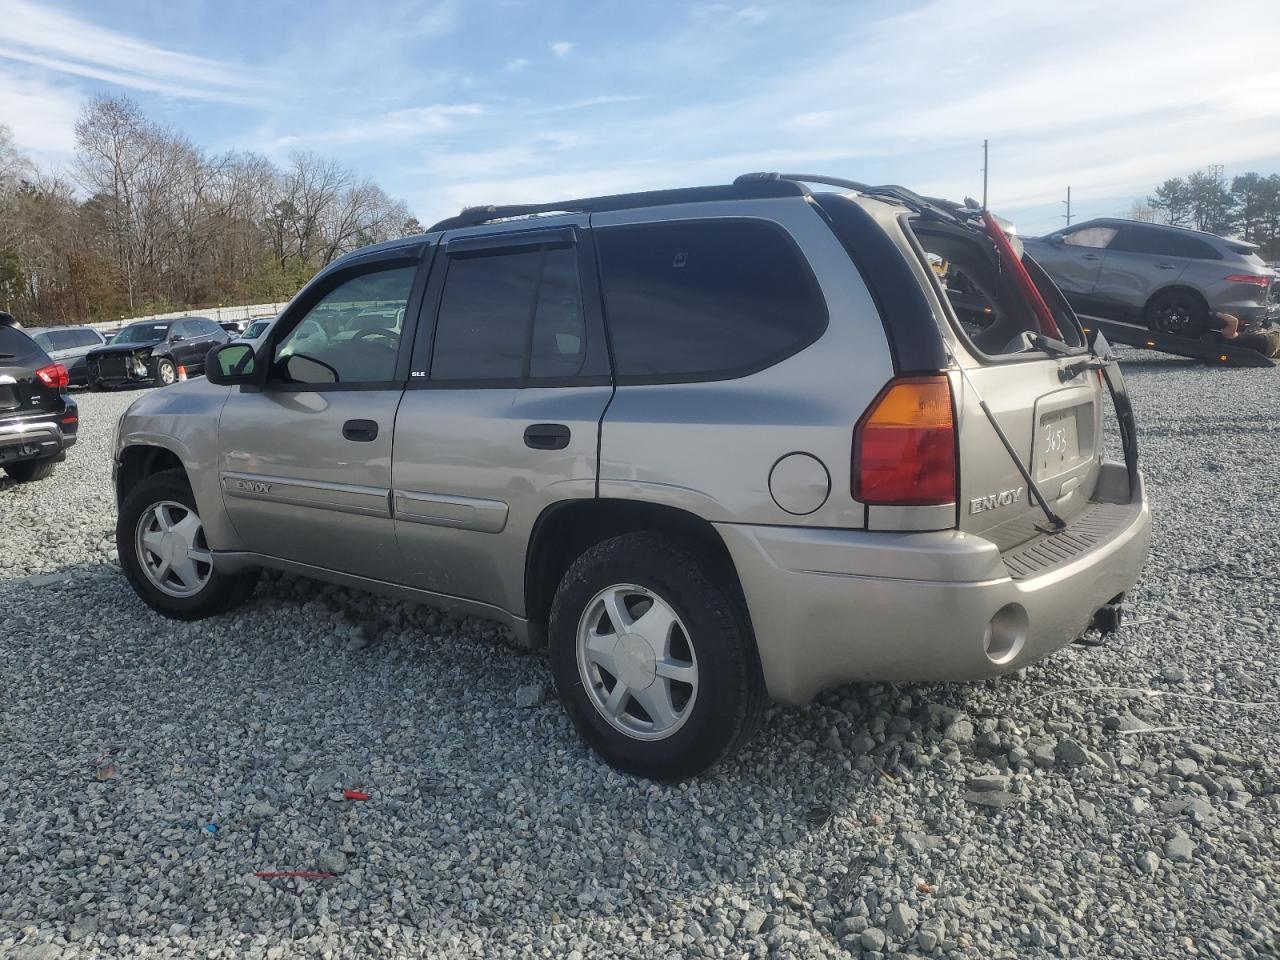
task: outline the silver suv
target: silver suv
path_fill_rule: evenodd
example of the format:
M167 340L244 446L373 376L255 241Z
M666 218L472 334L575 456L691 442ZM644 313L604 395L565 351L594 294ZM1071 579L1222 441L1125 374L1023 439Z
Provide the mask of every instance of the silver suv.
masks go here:
M1276 302L1275 273L1258 255L1256 245L1190 229L1118 219L1097 219L1080 223L1058 234L1024 240L1026 251L1045 269L1077 311L1123 322L1140 323L1159 333L1199 338L1211 328L1210 311L1230 313L1250 325L1280 319L1280 304Z
M119 558L139 597L163 614L189 620L225 612L251 594L256 569L267 566L499 620L527 645L547 647L559 696L581 735L612 765L645 776L672 780L702 772L749 736L767 699L802 705L823 689L850 681L970 680L1008 672L1050 654L1094 623L1111 624L1145 560L1150 526L1124 386L1102 340L1090 345L1057 289L988 214L904 191L821 177L750 174L730 185L465 211L422 235L360 250L326 268L299 293L260 343L231 342L210 354L207 377L139 398L122 417L115 444ZM968 332L941 279L958 275L988 303L980 332ZM1124 462L1104 458L1103 385L1109 384L1120 414Z

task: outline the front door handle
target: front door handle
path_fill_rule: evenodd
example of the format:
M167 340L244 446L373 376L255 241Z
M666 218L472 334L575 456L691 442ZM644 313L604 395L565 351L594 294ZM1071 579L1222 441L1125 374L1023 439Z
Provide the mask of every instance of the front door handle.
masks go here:
M570 440L570 429L563 424L545 423L531 425L524 431L524 440L526 445L533 449L556 450L567 448Z
M1165 263L1157 264L1157 268L1163 270L1171 270L1176 269L1175 265Z
M1096 261L1101 259L1100 255L1092 254L1086 254L1082 256L1082 259L1090 261Z
M344 422L342 433L345 439L357 442L369 442L375 440L378 435L379 427L375 421L362 419L354 419Z

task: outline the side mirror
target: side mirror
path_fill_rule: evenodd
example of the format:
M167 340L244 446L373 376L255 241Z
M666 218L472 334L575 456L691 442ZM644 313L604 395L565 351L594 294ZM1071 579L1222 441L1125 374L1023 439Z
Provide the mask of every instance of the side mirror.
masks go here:
M255 352L251 344L231 342L216 346L207 355L205 367L207 380L212 383L222 385L233 385L254 383L256 368Z
M1062 246L1065 242L1065 237L1063 233L1058 232L1048 236L1048 242L1055 246Z

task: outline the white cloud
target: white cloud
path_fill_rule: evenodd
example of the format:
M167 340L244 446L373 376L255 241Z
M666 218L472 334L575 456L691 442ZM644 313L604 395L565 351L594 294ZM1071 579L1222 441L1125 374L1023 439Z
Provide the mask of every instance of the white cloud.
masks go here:
M510 72L517 72L522 70L528 66L529 62L526 58L515 58L508 61L506 65L506 70Z
M40 160L62 162L69 158L74 149L74 126L80 107L78 94L69 88L52 84L30 72L0 68L0 122L10 127L18 148Z
M559 41L551 44L550 49L557 58L564 59L571 53L574 48L574 43L567 41Z
M27 0L0 0L0 58L21 62L51 70L161 94L236 103L254 103L262 94L265 80L259 71L209 58L165 49Z
M286 149L303 148L325 144L351 144L385 141L388 145L401 146L407 141L452 130L458 118L477 117L485 112L483 105L472 103L458 104L439 104L394 110L379 115L333 120L327 129L281 136L267 145L268 151L275 153Z

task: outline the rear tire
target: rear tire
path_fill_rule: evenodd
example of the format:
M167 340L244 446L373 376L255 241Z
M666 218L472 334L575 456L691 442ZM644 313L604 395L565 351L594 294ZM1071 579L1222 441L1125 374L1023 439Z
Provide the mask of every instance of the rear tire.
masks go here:
M7 465L4 470L15 482L24 483L42 480L51 476L57 461L50 459L24 461Z
M1201 337L1208 329L1208 309L1204 300L1190 290L1175 289L1162 292L1151 298L1144 310L1144 319L1149 329L1158 333L1195 339Z
M203 532L195 500L183 469L172 469L153 474L140 481L125 497L120 509L116 529L117 551L122 569L138 596L150 607L165 616L181 620L198 620L224 613L242 604L251 595L258 576L257 569L235 574L222 573L213 567L207 544L202 541ZM176 554L162 558L171 545L161 543L158 552L148 552L144 540L152 534L163 534L157 529L146 532L158 509L187 522L187 528L196 530L188 539L194 541L193 552L209 554L210 560L193 562L191 583L184 586L176 578L156 575L164 560L178 561ZM188 514L196 520L187 520Z
M719 572L723 565L693 544L652 533L631 533L592 546L569 567L553 599L549 627L550 658L558 694L580 735L607 763L624 772L661 781L675 781L698 775L732 753L752 735L762 716L766 694L749 623L730 572Z

